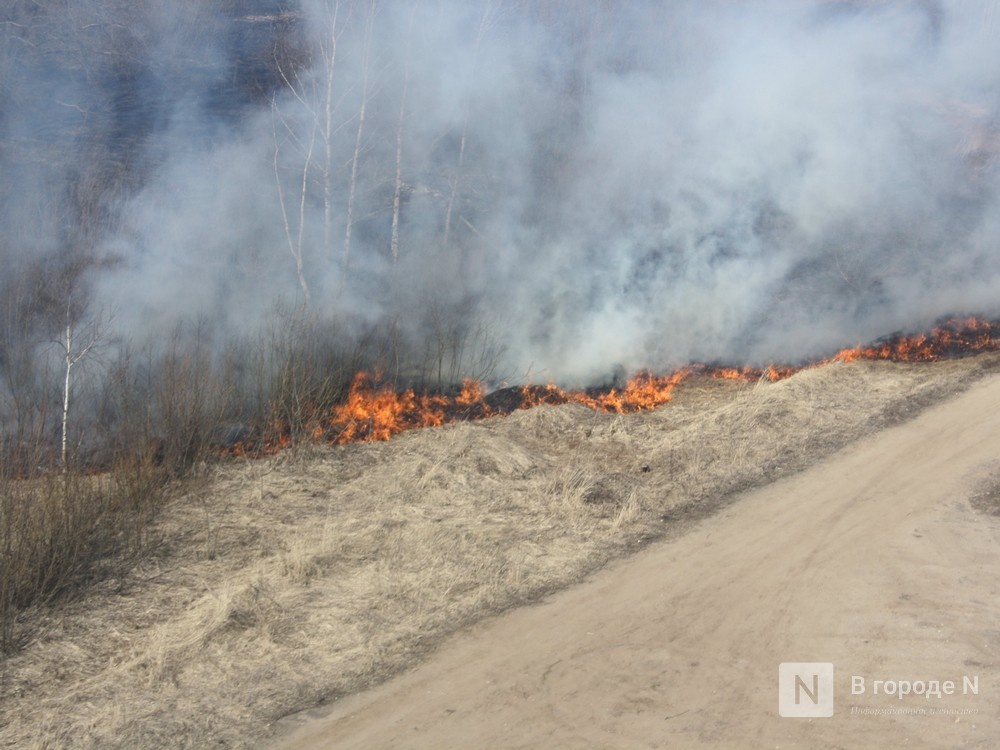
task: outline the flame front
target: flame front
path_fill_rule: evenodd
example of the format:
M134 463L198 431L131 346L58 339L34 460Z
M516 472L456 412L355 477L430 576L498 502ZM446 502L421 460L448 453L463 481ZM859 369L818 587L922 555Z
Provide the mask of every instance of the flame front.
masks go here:
M577 403L604 412L627 413L655 409L669 402L677 385L694 373L720 379L775 382L789 377L801 369L862 360L887 360L903 362L924 362L1000 349L1000 324L974 318L949 321L925 334L895 337L870 346L846 348L829 358L799 367L770 365L762 368L744 367L739 368L693 365L662 376L642 370L619 389L613 388L603 391L567 391L554 384L505 389L507 397L502 404L492 404L482 383L466 378L458 394L418 393L411 388L398 392L376 375L360 372L355 375L344 402L332 408L326 418L318 419L310 433L315 441L339 444L363 441L384 441L405 430L442 425L447 422L482 418L545 404L554 405ZM274 453L292 443L290 427L276 423L265 430L261 447L253 451L246 445L233 446L228 452L233 455Z
M570 399L601 411L624 413L654 409L671 401L674 388L691 373L691 368L685 368L668 375L658 376L648 371L642 371L632 378L620 392L612 388L608 393L593 397L580 394L572 394Z
M460 392L454 396L439 394L418 394L412 389L396 391L378 377L361 371L354 378L344 404L333 407L328 418L322 421L313 431L313 438L340 444L353 442L387 440L400 432L414 428L438 426L447 422L506 413L512 409L497 409L488 403L484 386L477 381L466 379ZM687 376L689 370L682 370L666 376L657 376L647 372L639 373L620 390L613 389L593 396L581 391L567 391L554 384L521 387L516 409L525 409L544 404L555 405L579 403L594 409L610 412L625 413L655 408L668 402L675 386Z
M452 400L442 395L424 394L417 395L411 388L398 393L388 385L364 372L359 372L354 378L344 405L334 406L325 427L333 430L334 442L338 444L372 440L387 440L392 436L404 430L422 427L438 426L446 422L446 409L452 405ZM469 392L475 392L469 383ZM468 399L464 388L462 394Z

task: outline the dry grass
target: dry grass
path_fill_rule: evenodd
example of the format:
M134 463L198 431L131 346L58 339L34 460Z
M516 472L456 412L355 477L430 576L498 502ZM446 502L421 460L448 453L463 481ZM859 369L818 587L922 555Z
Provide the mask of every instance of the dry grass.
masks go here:
M863 362L811 370L774 385L691 380L679 388L675 402L659 411L623 417L595 413L581 406L541 407L499 419L407 433L389 443L301 449L265 461L225 463L180 490L153 530L164 542L156 553L125 575L101 583L87 598L34 614L36 639L5 664L0 679L0 747L246 747L263 742L281 717L371 685L410 665L458 628L576 581L599 566L647 541L680 532L748 488L796 471L867 433L909 417L928 404L963 388L999 363L995 356L918 366Z
M41 474L31 478L0 477L0 659L19 650L31 635L30 629L20 627L22 620L30 618L30 610L78 593L92 580L114 574L114 567L125 565L145 548L147 527L158 506L163 473L138 463L109 474L89 476L73 472Z

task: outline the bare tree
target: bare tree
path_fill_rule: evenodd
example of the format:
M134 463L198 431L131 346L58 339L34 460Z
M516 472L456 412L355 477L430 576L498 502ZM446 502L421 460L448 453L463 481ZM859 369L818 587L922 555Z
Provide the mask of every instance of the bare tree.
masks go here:
M323 207L323 252L329 253L332 246L332 231L334 212L335 138L344 123L336 123L335 87L339 40L345 29L352 5L348 5L347 19L342 17L340 0L328 4L326 30L317 45L319 75L304 78L299 69L289 69L281 60L275 59L275 68L285 88L306 115L308 132L301 136L297 125L282 114L277 96L272 97L272 117L274 145L274 172L287 247L295 265L297 278L306 306L311 302L311 294L305 273L305 229L307 222L307 210L316 179L320 182ZM302 165L296 167L296 198L287 195L281 165L282 149L288 143L297 147ZM296 216L293 223L291 203L296 202ZM321 154L317 155L318 141L322 148Z
M412 33L413 21L416 9L416 5L411 5L409 22L407 30L407 46L403 54L403 77L396 136L395 170L390 247L392 262L394 267L398 265L399 259L399 239L402 189L403 185L402 176L403 138L407 98L410 76L409 43Z
M323 239L325 251L329 251L332 245L334 150L334 136L337 129L334 125L334 88L335 72L338 60L338 41L342 30L338 25L338 18L340 14L340 1L336 0L331 8L328 33L320 45L320 51L324 64L324 80L325 90L322 98L323 110L321 121L321 129L324 147L324 159L322 172L323 190L323 208L324 212L323 227L324 235Z
M303 294L304 304L308 306L311 299L310 289L304 274L304 236L306 207L308 196L309 175L312 164L317 128L314 121L307 142L301 172L301 183L298 201L297 227L293 229L291 223L283 185L280 163L280 156L283 143L286 139L295 137L294 130L280 116L276 102L272 100L272 118L274 142L275 146L273 162L278 199L283 222L283 227L289 252L294 260L298 281ZM277 124L280 119L287 134L285 139L279 138Z
M370 0L368 12L365 22L361 67L361 100L353 154L352 158L346 212L346 221L340 287L341 294L347 282L350 259L352 235L354 220L354 207L357 189L357 177L362 147L369 93L369 78L372 35L376 6L376 0Z
M470 115L468 104L466 104L460 137L457 163L451 183L449 197L446 209L442 245L447 248L449 244L455 204L460 193L460 184L463 173ZM485 0L483 12L476 36L471 65L474 76L478 66L481 47L486 34L492 26L502 5L502 0Z
M3 447L0 475L7 476L22 472L26 466L36 467L43 457L35 452L44 452L45 437L53 405L50 398L50 363L42 351L47 340L42 331L42 319L47 311L41 274L34 269L11 268L12 264L7 263L9 276L0 287L0 443Z
M68 471L68 442L69 418L73 385L73 369L83 361L106 336L107 330L113 320L113 316L101 316L81 322L78 313L74 308L72 294L67 294L65 318L65 325L62 336L57 342L61 349L64 366L62 397L60 462L63 472Z

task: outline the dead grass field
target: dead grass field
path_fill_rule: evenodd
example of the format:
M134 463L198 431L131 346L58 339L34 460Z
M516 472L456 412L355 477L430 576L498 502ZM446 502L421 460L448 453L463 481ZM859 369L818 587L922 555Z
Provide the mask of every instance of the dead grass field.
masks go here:
M577 406L541 407L500 418L405 433L388 443L298 449L263 461L229 461L207 468L180 488L155 527L156 553L121 578L103 581L78 600L28 613L33 640L0 667L0 748L94 748L249 747L266 742L283 716L368 688L417 662L447 635L478 620L559 589L651 540L679 534L747 490L802 469L866 434L908 419L930 404L960 391L1000 365L997 355L920 365L858 362L808 370L779 383L750 384L694 378L679 386L674 402L655 412L616 417Z

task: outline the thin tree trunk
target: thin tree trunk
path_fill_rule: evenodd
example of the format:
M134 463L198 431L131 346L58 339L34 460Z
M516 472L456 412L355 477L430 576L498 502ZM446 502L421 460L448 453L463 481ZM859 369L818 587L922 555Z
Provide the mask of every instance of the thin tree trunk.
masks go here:
M297 231L293 233L289 217L279 166L280 144L275 125L274 130L275 149L274 154L274 170L279 202L288 249L294 261L298 281L303 293L304 305L309 306L311 299L310 289L304 274L304 262L303 251L305 214L308 186L308 177L311 165L315 142L316 128L314 124L311 134L303 166L299 200L298 223Z
M368 16L366 20L365 35L362 59L362 77L361 100L355 144L352 160L346 214L346 224L340 284L341 294L346 286L350 261L351 245L354 216L354 205L357 189L357 175L363 139L368 98L369 67L372 31L375 11L375 0L371 0Z
M335 3L330 26L330 35L329 48L326 52L327 63L324 102L323 135L325 150L325 160L323 174L324 219L324 252L330 252L332 247L333 187L333 92L338 40L337 25L339 9L339 0Z
M467 112L463 122L457 166L452 181L449 199L446 210L443 243L444 247L448 247L450 239L453 209L459 192L459 188L460 180L464 163L464 156L467 136L468 116Z
M91 321L90 328L85 345L74 351L77 337L74 327L72 311L71 295L67 294L66 307L66 326L64 332L64 338L57 343L63 349L65 370L64 375L61 429L61 447L60 456L61 466L64 473L68 471L68 429L72 387L72 372L75 365L85 358L88 354L98 343L103 335L103 323L99 319Z
M467 103L464 111L457 166L452 181L450 194L446 210L443 243L445 249L449 246L454 208L460 193L459 189L463 171L469 120L470 115ZM485 4L473 51L472 69L474 77L477 67L482 41L500 4L494 7L493 0L487 0Z
M315 126L311 132L306 158L303 167L300 189L299 214L299 222L296 242L297 248L295 255L298 278L303 291L305 304L308 305L310 301L309 289L303 273L303 250L305 215L308 193L308 179L315 143Z
M412 6L407 35L407 48L404 52L404 73L396 138L396 167L393 203L391 238L390 247L393 267L397 267L399 260L399 236L402 186L402 171L403 137L410 68L409 63L409 50L408 46L416 7Z
M274 165L280 207L289 251L294 260L298 282L302 290L305 304L309 306L311 295L304 271L304 231L310 179L319 169L323 200L323 253L328 255L332 246L333 188L333 139L336 129L333 122L334 108L333 98L335 66L337 61L338 27L340 1L336 0L332 5L328 46L320 44L320 53L326 65L323 87L312 84L312 97L304 83L296 73L288 74L280 64L277 69L288 91L311 116L311 128L307 145L301 141L287 121L277 115L277 104L272 104L276 120L280 118L289 138L302 148L304 159L298 209L298 226L293 230L279 170L280 143L275 126L275 148ZM315 153L317 137L322 139L324 148L323 162L318 161Z
M72 324L68 318L65 333L64 345L65 349L65 371L62 414L61 455L61 466L64 473L68 470L68 421L70 401L71 379L71 372L74 362L72 355L73 336L72 331Z

